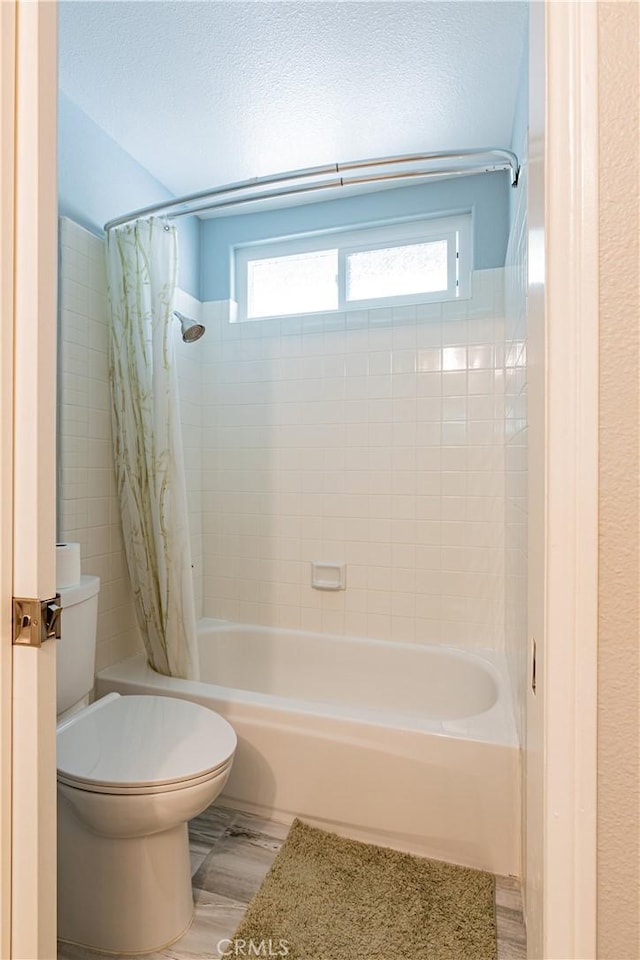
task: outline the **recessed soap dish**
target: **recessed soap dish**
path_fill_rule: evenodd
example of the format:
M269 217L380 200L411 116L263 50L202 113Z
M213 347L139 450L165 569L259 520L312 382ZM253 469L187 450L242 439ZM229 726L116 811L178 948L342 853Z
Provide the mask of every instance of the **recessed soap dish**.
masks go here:
M341 562L315 561L311 561L311 584L312 588L320 590L346 590L346 564Z

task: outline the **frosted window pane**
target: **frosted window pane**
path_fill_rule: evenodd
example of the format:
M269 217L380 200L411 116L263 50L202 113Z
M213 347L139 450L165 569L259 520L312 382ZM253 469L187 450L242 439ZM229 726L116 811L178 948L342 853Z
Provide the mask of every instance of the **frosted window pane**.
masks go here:
M448 289L447 262L447 240L427 242L375 249L349 254L346 258L346 297L348 301L444 291Z
M325 250L315 252L248 261L248 292L247 317L253 318L333 310L338 309L338 250Z

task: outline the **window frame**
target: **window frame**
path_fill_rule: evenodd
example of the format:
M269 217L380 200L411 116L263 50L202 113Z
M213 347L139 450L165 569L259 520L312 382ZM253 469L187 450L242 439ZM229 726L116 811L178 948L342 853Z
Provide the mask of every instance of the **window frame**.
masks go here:
M235 296L238 306L234 322L256 322L262 320L283 320L298 316L309 317L396 306L469 299L471 295L471 277L473 266L473 211L466 211L452 215L390 222L362 227L352 227L243 244L234 246L232 259ZM251 317L247 315L248 301L248 264L252 261L316 252L324 250L338 250L338 305L334 308L315 311L299 311L294 313ZM448 243L447 290L354 300L346 300L346 263L348 255L358 252L432 242L445 239Z

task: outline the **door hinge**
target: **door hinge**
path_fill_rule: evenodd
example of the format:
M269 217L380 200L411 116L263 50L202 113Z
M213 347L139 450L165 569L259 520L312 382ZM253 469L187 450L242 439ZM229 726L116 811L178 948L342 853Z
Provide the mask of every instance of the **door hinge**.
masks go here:
M40 647L45 640L52 638L60 639L61 633L61 616L60 595L56 594L54 598L43 601L25 598L13 598L13 644Z

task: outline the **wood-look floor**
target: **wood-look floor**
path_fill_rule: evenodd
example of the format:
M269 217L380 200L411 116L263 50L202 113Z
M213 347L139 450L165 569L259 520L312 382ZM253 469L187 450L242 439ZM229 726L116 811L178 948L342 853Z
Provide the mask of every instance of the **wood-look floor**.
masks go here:
M249 901L255 894L288 833L289 826L216 805L211 807L190 823L190 845L195 905L195 917L190 930L175 944L157 953L147 955L147 960L214 960L220 956L215 947L219 941L231 936L241 919ZM496 877L496 910L498 941L498 960L524 960L527 954L519 883L511 878ZM104 960L106 955L60 942L57 960Z

